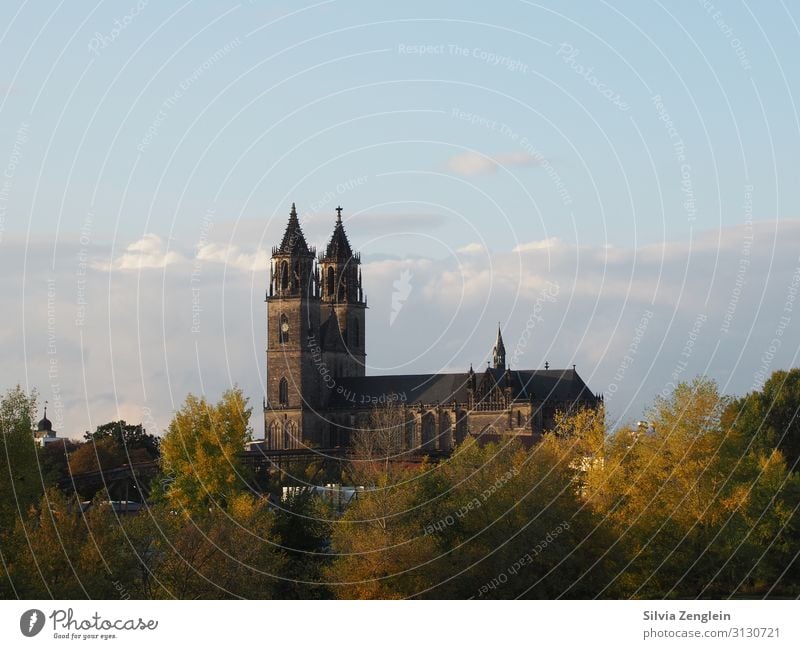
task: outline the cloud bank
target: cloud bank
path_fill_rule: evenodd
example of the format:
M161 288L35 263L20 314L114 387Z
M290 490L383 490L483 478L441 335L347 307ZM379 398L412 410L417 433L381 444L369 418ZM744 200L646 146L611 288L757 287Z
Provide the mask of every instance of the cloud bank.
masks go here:
M695 375L710 374L726 392L741 394L758 387L772 370L794 366L800 344L800 314L794 314L795 295L800 288L800 221L794 220L704 232L693 239L632 248L577 246L554 239L524 242L509 250L487 250L483 245L467 244L448 258L370 256L364 260L363 277L369 300L366 331L369 373L420 373L481 367L490 358L496 324L501 321L511 364L519 368L575 366L593 390L604 393L613 420L635 421L652 397ZM17 382L39 390L60 433L75 437L112 418L140 422L159 433L189 391L215 398L230 385L241 384L253 404L255 434L261 436L260 410L265 374L265 331L266 247L253 240L207 240L201 245L148 233L120 247L97 242L84 246L74 234L57 241L5 238L2 243L0 292L8 313L0 325L4 353L3 389ZM405 293L401 311L392 302L394 287L402 278Z

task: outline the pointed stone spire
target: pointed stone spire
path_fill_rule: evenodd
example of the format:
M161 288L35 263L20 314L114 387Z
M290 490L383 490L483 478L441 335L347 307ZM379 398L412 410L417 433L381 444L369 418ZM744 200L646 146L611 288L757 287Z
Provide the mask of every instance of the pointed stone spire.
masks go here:
M294 255L304 255L302 256L314 255L307 244L300 225L295 204L293 202L288 223L281 244L277 249L273 250L273 254Z
M341 215L342 207L336 207L337 217L333 233L329 243L326 249L325 260L333 260L348 261L353 257L353 253L343 226Z
M498 328L496 342L493 351L493 365L495 369L506 370L506 352L501 333L500 323L498 323Z

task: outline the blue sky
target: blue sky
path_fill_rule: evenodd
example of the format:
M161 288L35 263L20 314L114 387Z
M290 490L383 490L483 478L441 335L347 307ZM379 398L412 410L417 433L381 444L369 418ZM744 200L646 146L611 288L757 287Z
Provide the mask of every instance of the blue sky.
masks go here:
M512 339L519 337L542 288L557 281L560 299L550 304L549 325L520 364L577 363L597 392L609 387L641 313L657 306L650 334L619 392L617 416L634 418L670 373L699 312L714 320L691 372L708 372L735 393L749 390L793 276L795 219L799 216L800 126L795 100L800 11L787 3L633 2L595 3L332 2L156 3L6 3L7 26L0 28L0 165L12 173L0 202L0 249L5 259L4 302L22 316L3 325L4 344L15 350L2 378L53 391L40 360L44 340L36 330L49 277L59 281L59 357L70 386L65 426L88 427L90 420L151 408L163 420L188 389L217 392L235 380L258 402L264 374L262 340L266 256L295 200L309 239L320 246L329 234L336 204L343 204L348 232L371 269L364 278L375 305L369 314L374 372L453 369L484 360L498 319ZM186 274L201 262L208 287L207 310L227 314L186 357L169 358L186 340L182 319L168 308L187 299ZM95 297L89 309L99 332L83 343L71 316L76 308L75 254L87 248ZM381 310L403 269L415 273L408 314L390 328ZM757 231L732 325L720 334L720 316L730 306L745 241ZM111 395L102 403L76 379L84 372ZM769 367L792 365L797 345L785 343ZM387 335L402 334L404 345L381 345ZM430 326L438 327L435 347L414 343L432 339ZM113 359L132 345L135 353L116 364ZM144 350L141 336L152 325L152 338ZM224 331L247 346L219 340Z

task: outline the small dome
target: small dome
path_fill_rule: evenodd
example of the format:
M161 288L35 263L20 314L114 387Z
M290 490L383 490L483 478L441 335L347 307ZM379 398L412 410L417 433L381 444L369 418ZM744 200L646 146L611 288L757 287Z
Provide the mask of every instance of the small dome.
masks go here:
M47 402L45 402L43 417L39 422L37 428L37 432L52 432L52 423L47 417Z

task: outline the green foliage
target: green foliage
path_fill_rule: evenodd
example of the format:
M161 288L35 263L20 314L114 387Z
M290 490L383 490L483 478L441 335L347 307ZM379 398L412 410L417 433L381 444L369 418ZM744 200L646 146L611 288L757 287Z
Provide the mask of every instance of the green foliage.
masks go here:
M132 463L139 459L145 458L150 459L156 459L159 455L160 439L154 435L148 434L141 424L127 424L125 420L111 422L98 426L93 433L87 432L84 436L85 440L97 442L107 439L113 439L117 448L121 449L126 458L126 463ZM142 450L146 453L131 453L137 450Z
M229 498L225 509L215 508L194 517L181 516L166 504L157 505L125 522L125 527L133 552L138 559L138 568L131 582L131 590L141 598L216 599L241 598L269 599L275 596L280 583L277 576L285 573L285 558L274 533L274 515L270 512L265 500L246 494L240 494Z
M397 462L399 432L406 426L402 409L375 411L370 428L355 434L355 454L345 474L364 489L342 514L330 506L308 486L332 481L323 462L300 459L259 480L274 504L250 489L255 483L240 465L251 411L239 389L228 391L216 405L190 395L171 423L161 445L162 490L138 516L118 517L100 493L86 512L74 498L43 486L64 469L64 451L36 450L31 432L35 399L17 388L6 393L0 406L3 439L0 478L0 597L284 598L590 598L795 597L800 579L798 560L800 475L796 470L800 371L774 373L762 390L737 401L721 395L713 381L701 378L677 386L671 394L657 398L647 414L648 427L607 430L602 409L557 414L554 427L530 449L511 439L484 445L469 437L441 464ZM109 467L145 450L140 427L114 422L97 430L69 459L71 468ZM285 486L295 488L289 497L281 498Z
M335 512L307 486L302 488L280 503L276 510L274 530L281 548L286 556L286 562L279 587L278 594L281 599L316 599L329 598L332 594L324 582L323 575L330 563L329 542Z
M800 467L800 369L793 369L789 371L775 371L759 391L753 392L731 404L728 415L734 429L745 437L746 441L752 443L753 450L767 455L774 450L780 450L789 467L796 472Z
M27 510L30 505L37 502L44 491L44 487L37 456L37 447L33 435L33 424L36 407L36 394L25 394L19 385L5 393L0 400L0 532L13 528L16 522Z
M779 556L779 551L788 541L787 533L797 524L791 501L795 483L779 453L766 457L748 447L744 436L724 424L730 400L719 395L715 384L706 378L678 385L669 397L657 399L649 415L649 431L620 430L609 442L604 463L590 471L588 496L597 512L608 516L628 557L625 567L610 581L614 590L631 597L718 597L761 592L777 570L774 560L787 567L788 555ZM776 549L765 556L764 547L777 541Z
M15 596L26 599L63 598L110 598L116 596L115 581L128 582L135 567L134 557L126 552L123 533L109 505L103 502L104 496L99 495L85 514L81 512L81 505L76 499L67 497L56 489L49 489L37 504L29 509L24 520L18 520L4 552L7 568L7 578Z
M171 482L165 494L173 509L188 515L198 515L216 508L224 508L229 499L239 494L247 485L248 476L241 465L239 456L251 436L249 420L252 411L239 387L225 392L218 403L214 404L190 394L171 422L161 442L161 469Z

